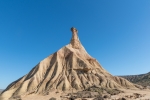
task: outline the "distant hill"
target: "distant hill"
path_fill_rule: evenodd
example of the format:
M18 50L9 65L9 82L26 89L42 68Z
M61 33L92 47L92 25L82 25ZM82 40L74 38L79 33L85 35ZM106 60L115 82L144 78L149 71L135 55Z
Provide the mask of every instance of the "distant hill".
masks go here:
M150 72L149 72L145 74L136 75L132 75L122 76L119 77L122 77L130 81L131 82L144 86L150 86Z

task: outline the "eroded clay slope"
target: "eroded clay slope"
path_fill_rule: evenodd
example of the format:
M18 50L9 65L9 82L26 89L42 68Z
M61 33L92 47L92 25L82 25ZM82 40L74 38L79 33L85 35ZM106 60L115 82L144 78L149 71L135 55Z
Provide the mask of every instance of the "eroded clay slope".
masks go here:
M128 81L124 79L119 77L115 77L110 74L105 70L102 67L98 62L97 60L93 58L89 55L81 44L77 36L77 31L74 27L72 30L73 36L70 43L59 50L46 58L38 64L26 75L14 82L9 85L3 92L0 97L0 100L6 98L8 98L21 95L28 95L33 93L36 94L47 94L52 91L57 89L58 90L67 91L73 89L79 90L83 90L94 85L103 87L108 88L135 88L134 84L133 84Z

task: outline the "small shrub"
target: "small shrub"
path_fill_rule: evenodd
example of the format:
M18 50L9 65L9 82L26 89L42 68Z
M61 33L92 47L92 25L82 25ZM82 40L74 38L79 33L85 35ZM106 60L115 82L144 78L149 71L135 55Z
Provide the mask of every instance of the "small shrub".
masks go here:
M110 96L108 95L104 95L103 98L110 98Z
M68 100L73 100L76 99L72 97Z
M120 91L116 89L106 89L106 92L112 95L116 95L120 93Z
M103 100L105 99L101 96L99 96L93 99L94 100Z
M55 100L57 99L53 97L48 100Z

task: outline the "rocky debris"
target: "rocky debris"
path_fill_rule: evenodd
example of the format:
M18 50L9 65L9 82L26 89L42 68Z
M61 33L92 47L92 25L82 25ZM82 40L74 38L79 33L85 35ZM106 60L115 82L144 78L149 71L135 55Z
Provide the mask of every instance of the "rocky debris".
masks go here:
M100 95L104 94L102 93L107 93L104 88L93 86L91 87L90 87L84 90L85 91L96 92Z
M135 99L146 96L144 94L134 93L131 95L125 95L125 98L130 99Z
M99 96L100 96L97 92L83 91L79 91L79 92L71 94L72 96L70 97L75 99L76 98L93 98Z
M98 92L99 94L100 95L105 94L110 97L112 95L116 95L120 93L123 93L123 91L116 89L110 89L101 87L91 86L93 87L88 87L90 88L83 90L85 91Z
M105 99L101 96L99 96L93 99L94 100L103 100Z
M144 88L149 89L150 89L150 86L147 86Z
M81 99L81 100L85 99L89 100L87 99L98 98L102 97L102 95L98 95L100 94L98 92L84 91L79 91L75 93L70 93L60 97L64 100L65 99L73 100L77 100Z
M134 98L139 98L143 96L144 95L137 93L132 94L136 97Z

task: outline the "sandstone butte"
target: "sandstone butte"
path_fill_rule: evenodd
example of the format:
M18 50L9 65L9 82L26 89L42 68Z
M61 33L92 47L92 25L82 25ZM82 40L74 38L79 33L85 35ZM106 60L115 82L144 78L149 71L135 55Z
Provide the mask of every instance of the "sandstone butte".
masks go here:
M68 91L72 89L79 90L83 90L89 87L93 86L97 86L106 88L110 88L115 89L113 88L120 89L120 88L127 89L136 88L136 85L130 82L123 78L115 76L113 76L104 69L97 60L90 56L86 51L82 45L78 37L78 32L76 28L72 27L71 29L72 33L72 37L70 43L62 48L56 52L52 54L37 64L29 73L24 76L13 82L2 92L0 96L0 100L8 100L8 98L11 98L17 96L35 94L39 95L43 95L55 90Z

